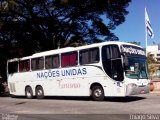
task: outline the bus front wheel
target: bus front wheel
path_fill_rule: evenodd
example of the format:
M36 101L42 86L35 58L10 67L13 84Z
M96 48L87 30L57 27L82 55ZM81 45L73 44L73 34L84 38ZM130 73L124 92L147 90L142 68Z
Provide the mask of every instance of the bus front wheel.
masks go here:
M26 87L25 92L25 94L26 98L31 99L33 98L33 92L31 87L30 86Z
M98 101L102 101L104 98L104 91L102 87L98 85L94 86L93 85L92 92L91 96L93 100Z
M42 87L41 86L37 86L36 89L36 95L37 99L43 99L44 97L44 92Z

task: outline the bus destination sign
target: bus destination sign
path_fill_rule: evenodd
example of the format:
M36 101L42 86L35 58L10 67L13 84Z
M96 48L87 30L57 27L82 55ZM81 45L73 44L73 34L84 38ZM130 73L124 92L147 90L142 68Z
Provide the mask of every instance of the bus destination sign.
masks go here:
M129 55L140 55L145 56L145 51L141 48L134 46L126 45L122 45L121 48L123 53L125 53Z

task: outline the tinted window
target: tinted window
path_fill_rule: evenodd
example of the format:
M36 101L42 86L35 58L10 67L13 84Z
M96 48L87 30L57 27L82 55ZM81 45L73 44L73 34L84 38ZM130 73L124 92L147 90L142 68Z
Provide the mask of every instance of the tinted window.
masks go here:
M74 53L70 53L69 57L70 65L71 66L77 65L77 52L72 52Z
M112 62L111 66L112 72L112 76L111 76L114 80L121 81L124 79L123 74L122 62L121 59L118 59L110 61Z
M46 56L45 59L45 67L46 69L57 68L59 67L59 55L54 55L50 56Z
M105 59L109 59L120 58L121 56L120 57L120 52L118 46L116 45L107 45L109 46L104 46L102 49L103 53L106 53L101 55L105 55Z
M86 64L96 63L99 62L99 48L92 48L90 49L81 50L80 53L80 63L81 65Z
M17 61L15 62L9 62L8 65L8 72L9 74L13 73L18 72L18 62Z
M90 63L89 62L89 50L87 49L88 50L84 50L80 51L80 63L81 65L86 64Z
M19 61L19 72L29 71L30 69L30 60L22 60L24 61Z
M32 70L35 70L44 69L44 58L42 57L38 57L40 58L35 58L31 60L31 66Z
M122 81L123 79L123 73L122 64L121 57L118 46L116 45L105 45L107 46L103 46L102 49L102 61L103 67L108 76L114 79L115 80Z
M73 66L77 65L77 52L73 52L69 53L65 53L61 55L61 63L62 67Z

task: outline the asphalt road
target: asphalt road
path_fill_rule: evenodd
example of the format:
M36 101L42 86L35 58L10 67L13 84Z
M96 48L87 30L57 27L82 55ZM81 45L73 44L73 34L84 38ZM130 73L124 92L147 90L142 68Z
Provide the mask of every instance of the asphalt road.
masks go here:
M44 99L40 100L34 99L28 99L21 97L16 98L6 97L0 97L0 119L5 120L53 120L51 119L58 120L117 120L121 119L126 120L160 120L160 93L151 93L149 94L141 95L123 98L124 97L112 98L105 98L105 100L101 102L99 102L93 101L88 98L72 97L48 97Z

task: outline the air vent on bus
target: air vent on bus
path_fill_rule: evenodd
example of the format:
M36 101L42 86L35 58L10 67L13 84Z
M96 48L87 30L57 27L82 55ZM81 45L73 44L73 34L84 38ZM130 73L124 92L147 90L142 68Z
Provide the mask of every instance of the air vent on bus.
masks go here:
M16 92L15 85L15 83L11 83L9 84L10 86L10 92Z

